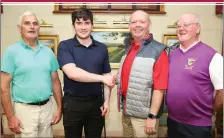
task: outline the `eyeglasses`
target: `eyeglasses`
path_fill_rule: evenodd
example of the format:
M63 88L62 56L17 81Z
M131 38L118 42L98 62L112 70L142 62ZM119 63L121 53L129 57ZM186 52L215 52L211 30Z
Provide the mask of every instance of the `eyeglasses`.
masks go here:
M182 28L180 27L186 28L193 24L199 24L194 22L193 23L189 23L177 24L176 27L178 29Z

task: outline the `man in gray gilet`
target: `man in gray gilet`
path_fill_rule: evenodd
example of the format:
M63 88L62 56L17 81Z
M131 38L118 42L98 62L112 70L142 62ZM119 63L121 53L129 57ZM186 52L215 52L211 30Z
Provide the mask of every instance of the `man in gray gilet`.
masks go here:
M159 123L158 118L160 117L162 110L161 106L163 103L163 98L164 92L167 88L168 74L168 59L167 55L165 51L166 46L154 40L153 35L149 31L151 25L151 21L148 14L143 11L137 10L131 15L129 29L130 27L131 37L132 39L130 40L124 55L122 56L119 72L117 77L118 89L118 95L119 109L123 109L122 121L123 127L123 131L124 137L151 137L155 138L158 137L158 127Z

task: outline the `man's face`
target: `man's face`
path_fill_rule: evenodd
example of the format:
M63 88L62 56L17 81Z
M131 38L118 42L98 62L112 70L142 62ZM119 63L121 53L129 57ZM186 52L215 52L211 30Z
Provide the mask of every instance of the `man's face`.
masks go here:
M85 39L89 38L93 27L92 23L91 23L90 19L89 19L85 21L84 22L83 18L78 19L80 20L76 19L73 25L76 33L76 36L81 39Z
M198 39L198 38L197 34L198 35L200 31L200 26L196 21L196 17L195 17L191 15L183 15L177 23L177 35L180 42L192 42Z
M149 28L151 24L148 19L147 17L148 15L146 13L142 12L136 12L131 15L129 28L133 38L136 39L140 39L144 40L147 35L148 35L149 29Z
M37 19L35 15L26 15L24 16L23 16L22 20L21 25L18 26L20 30L22 37L23 38L29 40L33 40L37 39L38 35L39 35L39 31L40 27Z

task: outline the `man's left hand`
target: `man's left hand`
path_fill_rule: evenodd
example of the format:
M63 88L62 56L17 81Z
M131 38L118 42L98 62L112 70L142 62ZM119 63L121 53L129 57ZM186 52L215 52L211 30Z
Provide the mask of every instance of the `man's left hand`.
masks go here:
M61 110L57 110L54 114L51 124L52 125L54 125L58 123L61 119L62 115L62 111Z
M146 134L151 135L155 135L156 133L156 119L147 118L145 121L145 125L144 129Z

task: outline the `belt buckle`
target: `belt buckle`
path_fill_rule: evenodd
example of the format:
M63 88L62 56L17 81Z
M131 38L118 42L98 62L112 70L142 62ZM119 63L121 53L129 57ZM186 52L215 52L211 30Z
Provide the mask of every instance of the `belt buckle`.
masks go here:
M90 96L86 96L87 97L84 99L89 100L95 99L94 98Z
M46 101L40 101L42 102L38 102L39 107L41 105L44 105L42 104Z
M50 99L46 99L46 100L34 103L29 103L27 104L40 106L42 105L45 105L49 100Z

